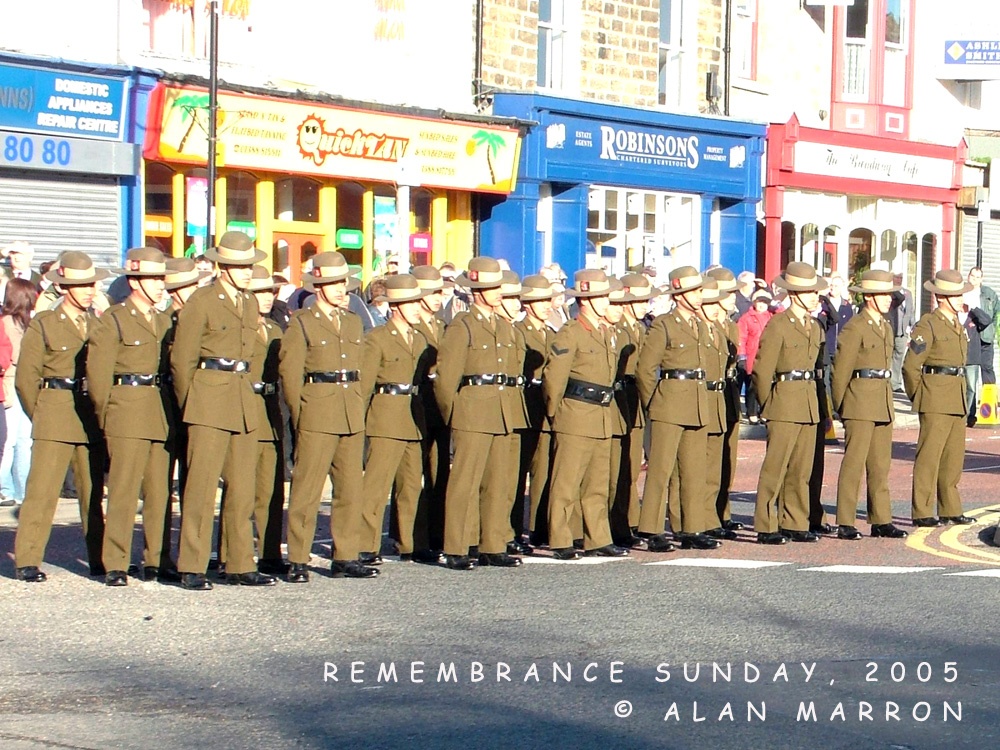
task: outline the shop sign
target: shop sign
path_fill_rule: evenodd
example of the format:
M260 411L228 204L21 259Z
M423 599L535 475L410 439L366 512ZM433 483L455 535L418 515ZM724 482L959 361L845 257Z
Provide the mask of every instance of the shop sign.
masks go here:
M438 120L262 97L220 93L217 120L220 166L257 170L355 179L505 194L513 190L518 154L518 131L510 128ZM198 89L160 85L153 96L145 153L147 159L205 165L207 152L208 94Z
M798 174L812 174L840 178L856 179L948 189L953 188L955 163L948 158L936 158L809 142L799 140L794 147L794 168Z
M409 240L409 248L411 251L428 253L432 250L432 243L433 239L431 234L427 233L415 233L410 235Z
M0 127L25 131L119 141L124 139L125 106L127 86L125 80L102 76L76 73L2 63L0 67Z
M341 228L336 231L335 240L336 244L340 248L352 250L362 249L364 244L364 236L361 230Z
M1000 39L952 39L943 40L943 65L939 68L940 72L939 77L945 80L993 80L1000 79Z
M41 135L0 129L0 166L22 169L109 175L137 175L139 161L139 148L133 144Z
M227 223L227 231L238 231L245 234L253 241L255 241L257 237L256 232L256 226L254 222L246 221L238 221L234 220Z

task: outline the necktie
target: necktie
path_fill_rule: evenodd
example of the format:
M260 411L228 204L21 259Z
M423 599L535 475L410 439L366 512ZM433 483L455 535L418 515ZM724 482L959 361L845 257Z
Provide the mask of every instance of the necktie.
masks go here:
M87 327L86 316L83 314L79 314L75 319L76 325L83 339L87 339Z
M339 317L339 311L333 310L330 317L333 327L338 334L340 333L341 329Z
M236 310L239 316L242 317L244 310L244 301L241 292L236 292L235 297L235 304Z
M259 323L258 334L263 341L266 342L268 338L268 334L266 324L262 318Z
M403 331L403 336L404 340L407 345L407 347L412 348L412 329L408 327Z
M689 320L690 325L694 334L696 338L699 338L699 327L697 319L695 317L691 317Z

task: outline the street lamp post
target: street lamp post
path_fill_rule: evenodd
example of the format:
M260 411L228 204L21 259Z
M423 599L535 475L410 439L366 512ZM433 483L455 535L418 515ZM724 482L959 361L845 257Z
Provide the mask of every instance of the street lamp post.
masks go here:
M215 201L217 145L218 81L218 38L219 0L209 0L210 25L209 66L209 100L208 149L207 162L208 178L207 193L208 219L206 223L206 247L214 246Z

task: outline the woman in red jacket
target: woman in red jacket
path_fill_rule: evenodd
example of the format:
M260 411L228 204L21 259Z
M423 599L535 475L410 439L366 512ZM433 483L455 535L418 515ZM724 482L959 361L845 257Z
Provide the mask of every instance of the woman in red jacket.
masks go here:
M757 424L760 420L760 405L750 375L753 370L753 363L757 353L762 332L772 315L769 306L772 298L765 289L754 292L751 299L752 307L740 317L737 323L740 334L737 366L743 379L746 383L745 404L748 421L752 424Z

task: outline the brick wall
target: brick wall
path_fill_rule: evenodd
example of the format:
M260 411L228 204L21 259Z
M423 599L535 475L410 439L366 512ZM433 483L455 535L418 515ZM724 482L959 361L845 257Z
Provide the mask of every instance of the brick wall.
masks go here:
M697 41L696 90L698 94L698 109L704 111L709 107L706 95L706 76L711 71L716 72L719 91L723 90L724 64L723 56L724 38L724 10L722 0L700 0L697 22ZM718 105L721 110L722 104L721 98Z
M483 26L483 83L486 88L521 91L532 90L535 86L538 37L537 30L537 0L485 0Z

